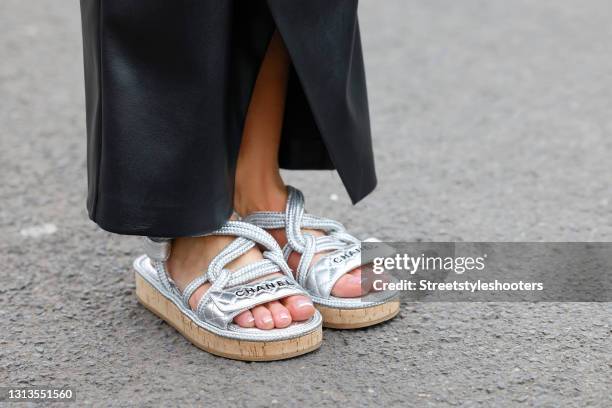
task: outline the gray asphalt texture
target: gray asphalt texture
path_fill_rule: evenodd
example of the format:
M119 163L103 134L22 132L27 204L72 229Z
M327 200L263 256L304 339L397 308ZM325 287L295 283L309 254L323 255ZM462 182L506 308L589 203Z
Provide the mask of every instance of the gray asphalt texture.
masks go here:
M282 362L246 363L221 359L200 351L136 302L130 261L139 253L139 239L105 233L88 220L85 211L85 118L80 26L78 1L0 1L0 278L0 385L69 385L76 389L78 406L433 406L611 406L611 307L609 303L417 303L404 305L400 316L388 324L359 331L325 331L323 348L306 356ZM341 220L356 235L401 241L611 241L612 102L612 9L608 0L466 0L462 1L362 0L360 8L379 181L378 189L353 209L335 172L289 172L287 180L305 191L309 211Z

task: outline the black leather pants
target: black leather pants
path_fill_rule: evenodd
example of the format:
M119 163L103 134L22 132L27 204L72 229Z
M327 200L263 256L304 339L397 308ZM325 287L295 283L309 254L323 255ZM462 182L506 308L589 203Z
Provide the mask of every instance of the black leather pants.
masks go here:
M244 121L257 73L272 33L277 28L287 46L292 62L280 155L280 167L291 169L337 169L354 203L372 191L376 183L370 133L366 88L358 23L356 0L81 0L84 54L88 144L88 210L91 218L103 228L116 233L171 237L198 235L214 230L226 221L232 212L234 174Z

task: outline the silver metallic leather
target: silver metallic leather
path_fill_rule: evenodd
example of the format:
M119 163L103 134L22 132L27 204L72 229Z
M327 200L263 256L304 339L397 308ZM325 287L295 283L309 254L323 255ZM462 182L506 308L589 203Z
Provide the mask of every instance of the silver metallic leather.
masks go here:
M247 340L270 341L300 336L317 328L321 323L321 317L318 312L307 322L295 323L284 329L265 330L241 328L233 323L234 316L257 305L294 295L309 295L295 280L283 257L281 249L274 239L265 231L253 225L240 221L228 221L224 226L209 235L232 235L237 237L211 261L207 271L189 284L182 293L178 289L167 273L165 264L170 252L170 242L162 243L147 239L147 249L151 251L136 260L134 265L138 273L175 304L197 324L219 335ZM257 244L265 248L263 253L264 259L245 266L235 271L226 270L226 265L241 256ZM190 310L189 299L196 289L206 283L210 282L211 286L200 300L195 310ZM282 276L272 277L256 283L251 282L277 272L282 272ZM159 244L168 244L165 248Z
M332 288L338 280L345 274L356 268L371 262L373 258L365 259L362 255L362 246L376 247L378 256L390 255L389 249L373 242L363 243L348 233L343 225L339 222L305 213L303 193L288 185L288 197L285 212L258 212L247 216L244 220L265 229L285 229L288 241L283 250L284 259L288 259L293 252L301 254L300 261L296 269L298 283L304 287L311 295L315 302L328 306L343 308L361 308L383 303L397 296L395 291L372 292L360 298L336 298L331 295ZM325 231L326 236L317 237L303 232L302 229L313 229ZM312 260L316 254L324 251L328 252L313 264Z
M284 277L262 281L252 285L237 286L227 290L209 290L206 295L206 299L200 302L197 308L196 312L204 320L221 328L226 328L232 321L234 317L243 311L251 308L257 305L294 295L309 295L291 278Z
M145 251L151 259L161 261L165 261L169 258L170 252L170 241L161 241L146 237L143 245Z
M311 288L313 295L320 297L329 297L334 285L344 274L356 268L361 266L360 248L358 244L349 244L345 248L333 252L319 259L316 263L312 265L304 280L304 288Z

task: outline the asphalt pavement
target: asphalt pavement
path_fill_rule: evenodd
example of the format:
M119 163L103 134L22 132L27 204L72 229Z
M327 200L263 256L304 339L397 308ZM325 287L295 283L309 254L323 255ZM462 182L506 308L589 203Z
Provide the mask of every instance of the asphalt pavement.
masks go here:
M75 389L78 406L433 406L612 406L611 304L607 303L414 303L403 305L401 315L390 323L359 331L325 331L322 349L302 357L274 363L245 363L218 358L200 351L136 302L131 262L139 252L139 239L105 233L88 220L85 210L86 176L83 71L78 1L0 1L0 304L0 386L67 385ZM353 208L335 172L290 172L286 180L305 191L309 211L341 220L356 235L396 241L612 241L612 190L610 186L612 167L612 9L608 0L461 0L361 0L360 9L379 185L375 192Z

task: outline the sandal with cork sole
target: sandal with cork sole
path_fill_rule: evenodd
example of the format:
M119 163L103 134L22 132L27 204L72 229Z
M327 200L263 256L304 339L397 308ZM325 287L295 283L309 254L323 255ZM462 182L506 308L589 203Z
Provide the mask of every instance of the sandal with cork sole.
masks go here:
M212 260L207 271L189 284L181 293L167 273L166 264L171 248L171 241L157 242L146 238L147 252L134 261L137 298L145 307L172 326L197 347L216 355L232 359L250 361L267 361L291 358L313 351L320 347L322 339L322 316L317 311L308 321L291 323L287 328L266 330L255 328L243 328L232 322L235 316L255 306L294 295L309 296L294 279L277 243L267 232L250 224L239 221L228 221L224 226L209 235L228 235L237 237ZM245 266L235 271L225 270L226 265L253 248L257 243L265 248L264 259ZM189 300L197 288L208 282L212 284L200 300L194 311L190 309ZM263 277L281 271L284 276ZM261 278L265 280L252 282Z
M381 291L372 291L358 298L342 298L333 296L331 292L334 285L342 276L354 269L368 264L373 259L365 259L363 249L365 243L350 235L342 224L336 221L305 213L303 193L288 185L288 197L285 212L255 212L242 219L264 229L284 229L287 237L287 243L283 249L283 254L286 261L294 251L302 255L296 269L297 281L310 295L316 307L322 315L324 327L343 329L353 329L371 326L391 319L399 313L400 307L398 292L389 290ZM302 232L302 228L325 231L326 235L318 237ZM322 251L326 253L313 263L314 256ZM389 276L387 280L395 280Z

